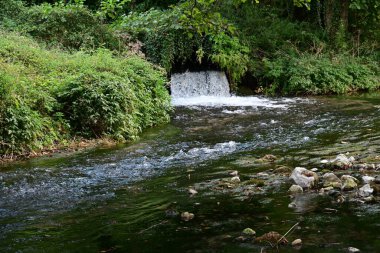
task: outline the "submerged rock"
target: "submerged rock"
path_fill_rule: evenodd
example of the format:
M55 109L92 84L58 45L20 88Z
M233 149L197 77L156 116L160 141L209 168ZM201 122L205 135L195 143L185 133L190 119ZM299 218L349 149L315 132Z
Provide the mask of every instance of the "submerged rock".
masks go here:
M276 159L277 161L277 157L273 155L269 154L266 155L262 157L257 160L259 162L269 162L273 163Z
M181 218L183 221L187 221L191 220L196 216L192 213L186 212L182 212L184 213L181 213Z
M325 173L322 178L323 178L323 187L328 188L326 187L341 188L342 186L342 181L333 173Z
M374 190L375 189L371 188L370 184L367 184L363 186L364 187L359 188L358 195L361 197L367 197L371 195L372 195L372 194Z
M358 181L356 178L349 175L344 175L341 177L342 183L342 190L352 190L358 187L357 183Z
M249 228L245 228L242 232L243 234L248 236L252 236L256 235L256 233L253 229Z
M259 242L269 242L272 244L284 244L282 245L288 244L288 240L280 234L278 232L272 231L261 236L256 238L256 241Z
M240 182L240 178L237 176L235 176L231 178L231 182L234 183L239 183Z
M297 185L292 185L289 189L288 191L292 194L302 193L303 192L303 188L301 186Z
M167 209L165 212L166 217L168 217L173 218L178 216L180 214L174 209Z
M346 250L350 253L356 253L360 252L360 250L356 248L352 247L350 247Z
M188 192L190 195L194 195L198 193L195 189L191 188L190 189L189 187Z
M306 169L307 168L300 167L296 167L293 171L290 177L296 184L303 188L311 188L316 184L318 180L318 176L316 173Z
M370 183L371 188L373 188L373 193L376 195L380 195L380 183L376 183L376 181Z
M237 170L229 172L229 175L233 177L238 176L238 171Z
M302 244L302 240L300 239L296 239L290 244L293 246L298 246Z
M292 171L292 169L286 166L278 166L274 169L274 173L291 173Z
M265 181L261 179L253 178L252 178L248 180L243 182L244 185L255 185L259 187L263 186L265 185Z

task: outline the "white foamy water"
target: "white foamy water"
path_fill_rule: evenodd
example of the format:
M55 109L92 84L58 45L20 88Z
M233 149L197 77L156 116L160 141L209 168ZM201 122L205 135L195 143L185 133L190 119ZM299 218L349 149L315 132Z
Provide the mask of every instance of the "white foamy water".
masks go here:
M272 100L265 98L250 96L246 97L234 96L219 97L215 96L199 96L195 97L172 97L172 106L198 106L219 107L226 106L233 107L237 107L241 106L246 107L257 107L278 108L286 108L287 104L280 103L281 101Z
M218 71L202 71L200 72L194 72L176 73L171 76L171 89L172 97L181 97L183 98L188 97L207 96L211 96L226 97L230 95L229 84L226 76L224 72Z
M220 71L202 71L200 72L188 72L177 74L173 74L171 78L171 83L172 105L175 106L192 106L215 107L221 107L225 106L230 107L252 107L256 108L260 107L275 108L286 108L288 103L294 103L295 99L290 99L274 100L266 98L254 96L249 96L243 97L230 95L229 84L225 73ZM237 113L237 111L229 111L225 113Z

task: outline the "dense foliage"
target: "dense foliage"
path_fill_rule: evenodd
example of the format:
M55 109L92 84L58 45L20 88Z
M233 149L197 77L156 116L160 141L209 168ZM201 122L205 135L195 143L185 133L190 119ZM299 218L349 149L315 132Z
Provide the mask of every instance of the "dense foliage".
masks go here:
M143 128L168 120L170 106L168 93L165 86L167 74L193 68L208 68L225 70L233 88L244 82L252 87L270 94L313 94L339 94L380 89L380 0L259 0L189 0L185 1L133 0L0 0L0 154L23 153L55 145L77 136L88 138L105 136L123 140L136 137Z
M165 86L166 80L164 72L141 58L131 56L127 58L115 57L108 50L100 49L90 55L81 51L73 54L63 52L59 50L47 50L30 39L14 33L0 32L0 91L1 96L0 113L0 154L24 153L50 146L68 139L72 136L97 137L106 136L122 140L134 138L145 128L168 120L168 110L170 110L170 100Z
M150 60L162 65L169 71L179 65L197 61L201 63L206 62L225 70L233 84L239 83L246 74L253 76L256 86L262 86L267 93L306 94L326 94L373 90L379 86L379 42L380 35L378 23L380 16L380 1L311 1L256 1L257 5L247 1L232 0L228 1L219 1L205 0L199 1L191 0L178 3L170 8L162 10L154 7L146 12L133 12L117 21L123 29L134 35L145 43L145 52ZM297 63L295 66L305 63L310 65L310 71L323 73L326 69L334 69L335 74L326 79L320 74L308 79L307 84L294 86L290 90L287 83L290 78L301 80L297 77L290 63ZM281 61L289 64L274 76L271 66L280 65ZM347 70L356 67L359 74ZM361 82L356 80L360 76ZM307 72L302 75L308 76ZM351 77L341 79L345 76Z

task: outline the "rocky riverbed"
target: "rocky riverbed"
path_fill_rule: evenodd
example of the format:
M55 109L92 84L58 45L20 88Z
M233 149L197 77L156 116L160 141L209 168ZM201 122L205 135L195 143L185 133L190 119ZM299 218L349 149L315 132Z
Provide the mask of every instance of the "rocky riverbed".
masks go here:
M68 252L244 252L318 253L355 252L380 252L379 221L380 206L378 185L380 157L380 97L297 99L255 99L255 106L227 106L215 107L193 106L176 108L171 123L145 132L141 139L120 147L94 149L71 155L20 161L2 166L0 170L0 252L55 252L64 249Z
M318 198L326 200L331 203L321 210L326 213L338 214L340 206L346 203L354 205L368 204L375 205L380 205L380 156L379 163L375 163L373 157L357 157L339 154L334 158L321 158L319 162L309 168L299 167L292 168L284 165L274 164L280 159L273 155L268 154L260 158L246 157L234 163L247 167L251 166L260 167L273 167L275 168L251 173L241 173L237 170L227 170L214 173L214 179L196 183L188 186L189 199L199 195L205 197L225 195L237 200L246 201L268 195L268 192L282 194L283 198L288 199L288 208L300 213L311 211L318 207ZM289 245L298 250L302 248L302 238L287 239L287 235L295 229L302 230L299 221L283 235L273 230L258 236L253 228L247 227L239 233L227 234L220 238L223 241L228 240L240 244L256 244L261 246L261 252L282 246ZM179 215L183 221L188 221L194 218L194 214L186 211ZM175 218L180 213L169 208L166 212L168 216ZM342 248L347 252L360 252L360 250L354 247ZM285 195L280 189L286 187L290 187ZM189 180L193 171L187 171ZM366 163L369 159L373 163ZM294 237L289 234L289 238Z

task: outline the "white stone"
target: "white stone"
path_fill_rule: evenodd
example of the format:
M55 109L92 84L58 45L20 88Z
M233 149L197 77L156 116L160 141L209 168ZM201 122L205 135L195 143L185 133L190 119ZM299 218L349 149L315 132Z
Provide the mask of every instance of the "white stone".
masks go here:
M302 240L300 239L296 239L290 244L293 246L297 246L302 244Z
M198 193L195 189L191 188L188 189L189 194L194 195Z
M305 168L300 167L296 167L293 171L290 177L295 183L303 188L310 188L314 186L316 182L318 177L316 173L308 170Z
M367 197L371 195L373 192L373 188L370 188L372 187L368 184L364 185L363 187L359 188L358 195L359 193L359 196L363 197Z
M356 248L352 247L349 247L348 250L348 252L352 253L356 253L360 252L360 250Z
M236 170L231 172L228 174L231 176L237 176L238 175L238 171Z
M231 182L235 183L239 183L240 182L240 178L237 176L235 176L231 178Z
M292 185L289 189L288 191L293 194L300 193L304 192L303 191L303 188L301 186L297 185Z
M368 176L363 176L362 179L365 184L367 184L374 181L376 179L374 177Z

